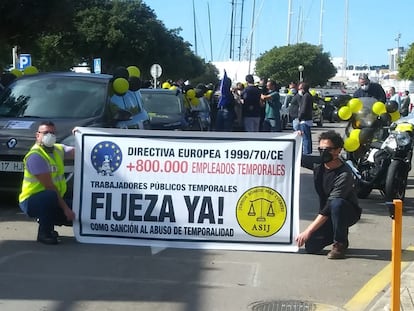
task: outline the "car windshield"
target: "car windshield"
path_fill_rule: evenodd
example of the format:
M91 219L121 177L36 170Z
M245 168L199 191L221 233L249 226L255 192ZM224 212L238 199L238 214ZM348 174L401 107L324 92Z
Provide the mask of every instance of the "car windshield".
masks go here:
M148 113L167 114L182 114L182 105L180 99L180 97L175 95L175 93L169 93L149 92L145 92L141 91L144 107Z
M132 115L136 115L142 111L141 107L139 106L139 102L141 101L140 97L139 92L128 92L122 96L114 95L110 99L112 103L113 103L120 108L127 111L131 112Z
M93 117L100 114L104 108L107 92L105 84L94 81L74 77L42 76L26 79L19 79L0 94L0 116L5 117L24 117L47 118L86 118Z

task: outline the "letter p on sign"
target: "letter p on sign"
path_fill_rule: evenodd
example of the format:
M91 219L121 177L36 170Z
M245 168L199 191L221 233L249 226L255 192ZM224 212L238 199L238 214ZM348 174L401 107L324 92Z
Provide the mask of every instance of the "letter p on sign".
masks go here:
M19 69L22 70L29 66L31 66L31 55L29 54L20 54L19 57Z

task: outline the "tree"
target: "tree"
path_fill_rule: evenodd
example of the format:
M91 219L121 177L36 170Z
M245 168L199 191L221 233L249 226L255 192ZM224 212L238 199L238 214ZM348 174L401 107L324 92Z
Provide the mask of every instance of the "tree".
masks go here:
M308 82L312 86L325 85L329 78L333 77L336 73L336 69L331 62L329 53L323 52L322 47L313 45L306 43L299 44L280 47L276 47L262 54L256 61L256 74L260 77L266 77L277 81L283 85L287 86L290 82L299 80L299 73L298 66L301 65L304 67L303 76L304 81Z
M399 78L407 80L414 80L414 43L410 45L410 46L403 62L399 64L399 72L398 74Z

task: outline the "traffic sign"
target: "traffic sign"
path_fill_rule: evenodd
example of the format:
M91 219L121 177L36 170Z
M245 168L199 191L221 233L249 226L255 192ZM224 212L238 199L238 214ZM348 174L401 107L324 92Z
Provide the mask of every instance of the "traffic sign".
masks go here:
M101 58L94 58L94 73L100 74L101 72Z
M160 77L162 73L162 69L160 65L158 64L153 64L150 69L151 76L155 79L159 78Z
M29 66L31 66L31 55L29 54L20 54L19 57L19 64L18 69L22 70Z

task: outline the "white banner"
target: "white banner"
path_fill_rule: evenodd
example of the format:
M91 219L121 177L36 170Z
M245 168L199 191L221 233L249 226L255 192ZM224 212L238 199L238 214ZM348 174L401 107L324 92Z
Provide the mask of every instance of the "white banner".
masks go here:
M299 192L301 137L291 133L238 133L145 131L96 128L80 128L76 135L74 207L77 217L74 226L75 235L78 242L138 245L165 247L282 251L298 251L294 238L299 233Z

